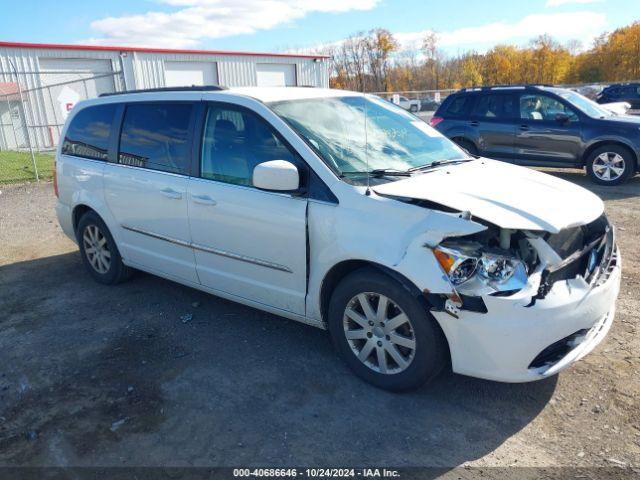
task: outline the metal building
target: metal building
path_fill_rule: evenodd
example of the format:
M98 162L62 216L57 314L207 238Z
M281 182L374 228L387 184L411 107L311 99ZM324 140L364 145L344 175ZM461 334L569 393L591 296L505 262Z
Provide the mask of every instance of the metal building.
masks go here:
M45 44L0 42L0 150L33 148L40 151L54 148L67 115L76 102L108 92L159 87L219 84L229 86L307 86L328 87L329 77L327 56L309 55L144 48Z

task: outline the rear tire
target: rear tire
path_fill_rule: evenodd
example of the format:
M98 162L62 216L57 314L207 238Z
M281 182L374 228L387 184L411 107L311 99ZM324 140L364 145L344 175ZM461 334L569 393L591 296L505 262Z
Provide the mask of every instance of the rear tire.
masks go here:
M416 113L418 112L418 108L417 105L411 105L410 108L410 112L412 113Z
M329 330L334 344L341 357L360 378L380 388L393 391L415 389L435 378L447 364L448 356L445 338L436 321L422 304L401 284L374 268L365 268L351 273L341 281L332 294L328 311Z
M76 234L83 263L88 272L97 282L108 285L114 285L124 281L131 277L133 270L124 264L116 244L105 223L95 212L89 211L82 216L78 224Z
M454 138L453 141L462 148L467 151L470 155L475 156L479 155L478 154L478 150L476 146L470 141L463 138Z
M591 153L586 160L585 165L587 173L593 182L600 185L613 186L621 184L627 181L636 172L636 162L634 156L630 150L622 146L614 144L600 146Z

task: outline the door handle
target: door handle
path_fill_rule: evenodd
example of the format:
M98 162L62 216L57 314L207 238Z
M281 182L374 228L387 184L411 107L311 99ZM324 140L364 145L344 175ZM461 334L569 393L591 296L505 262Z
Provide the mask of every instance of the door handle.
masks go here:
M203 205L214 206L218 203L216 201L207 195L192 195L192 200L193 198L194 203L202 204Z
M181 199L182 197L182 193L169 187L163 188L165 189L160 190L161 194L168 198L175 199Z
M479 126L479 122L477 121L470 121L470 126L475 127Z
M522 131L526 131L530 130L530 127L528 125L524 125L524 124L519 127L519 129Z

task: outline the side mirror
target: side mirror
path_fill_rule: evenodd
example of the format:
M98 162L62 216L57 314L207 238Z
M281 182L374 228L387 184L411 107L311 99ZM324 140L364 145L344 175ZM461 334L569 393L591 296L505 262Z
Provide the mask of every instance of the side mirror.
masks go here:
M288 192L293 192L299 189L300 176L297 167L290 162L283 160L273 160L257 164L253 171L253 184L256 188L269 191Z
M558 113L555 118L556 122L563 125L567 123L569 123L570 119L569 115L568 115L564 113Z

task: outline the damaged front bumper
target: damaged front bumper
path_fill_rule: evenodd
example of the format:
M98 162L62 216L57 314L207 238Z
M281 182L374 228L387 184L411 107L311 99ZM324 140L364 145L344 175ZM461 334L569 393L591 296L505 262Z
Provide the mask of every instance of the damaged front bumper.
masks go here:
M492 380L508 382L524 382L542 379L557 373L581 358L595 348L605 337L612 323L615 311L615 302L619 293L621 274L621 259L617 248L612 243L612 249L597 277L588 282L580 276L574 278L555 282L537 302L531 302L537 288L535 281L531 288L512 296L496 296L488 295L481 297L487 312L467 310L463 308L456 312L456 318L445 311L435 310L431 312L440 324L449 342L453 370L458 373Z

